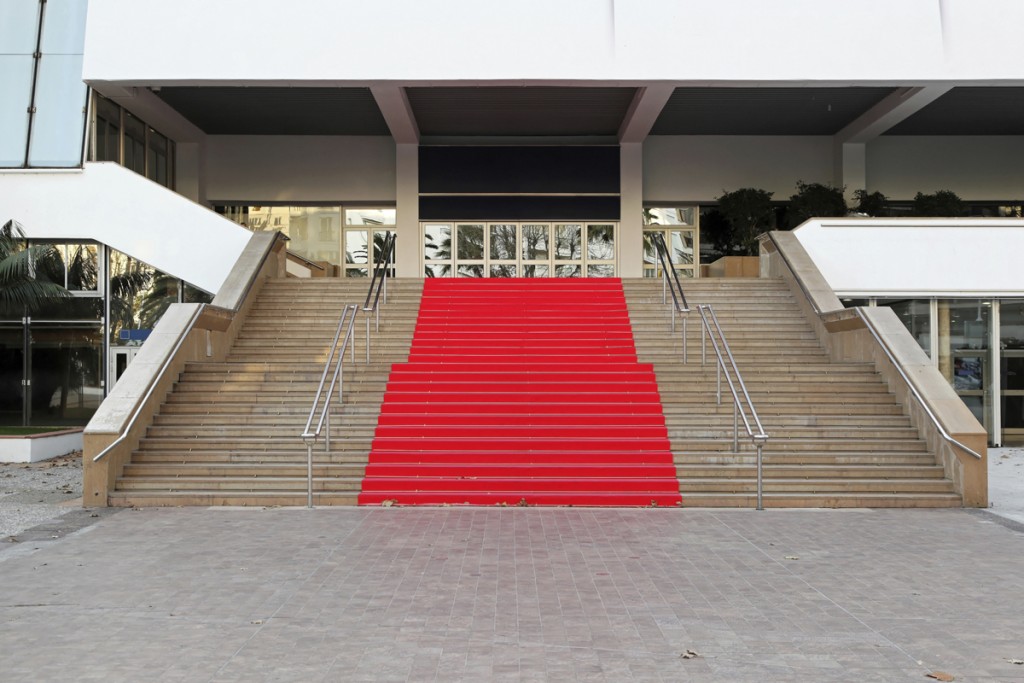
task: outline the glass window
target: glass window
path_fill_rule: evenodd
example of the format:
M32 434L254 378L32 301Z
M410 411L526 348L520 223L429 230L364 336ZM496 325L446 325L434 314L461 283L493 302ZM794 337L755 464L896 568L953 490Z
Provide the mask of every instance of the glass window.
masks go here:
M24 361L25 331L21 325L0 325L0 426L22 425L23 419L23 393Z
M38 27L40 5L39 0L3 0L0 24L0 51L5 55L31 55L35 52Z
M424 227L424 259L430 261L446 261L451 260L452 254L452 228L450 224L426 224Z
M34 61L32 55L0 55L0 105L0 167L20 167L24 165L29 121L28 111L31 100L32 76ZM3 36L2 22L0 22L0 37Z
M95 99L95 148L92 153L95 161L111 161L120 163L120 120L121 108L109 100L101 96L97 95Z
M482 260L484 255L484 226L477 224L461 224L457 226L457 258L469 260Z
M46 0L41 47L42 54L72 54L81 55L84 51L84 37L87 0Z
M587 257L591 260L613 260L615 255L614 228L612 225L587 225Z
M345 209L345 225L357 226L361 225L374 226L392 226L396 225L396 208L360 208L358 209Z
M670 253L673 264L682 265L692 265L694 262L694 231L690 230L672 230L670 237Z
M644 225L661 225L665 226L672 225L695 226L696 207L690 206L688 207L655 207L645 208L643 212Z
M124 136L123 165L137 173L144 175L146 170L145 157L146 144L145 139L147 126L127 111L124 114Z
M555 226L555 258L561 260L578 260L582 258L582 226L577 224L561 224ZM562 274L557 276L564 277Z
M70 167L80 165L82 160L82 144L84 129L87 88L82 79L82 55L55 55L43 54L39 63L34 103L36 111L33 118L31 142L29 152L29 165L47 167Z
M549 248L550 226L540 224L524 224L522 227L522 259L529 261L545 260L549 259Z
M516 244L516 224L493 224L489 226L489 232L490 246L489 251L491 259L504 260L511 260L516 258L517 249ZM511 275L505 275L501 277L515 277Z
M350 277L366 277L368 273L367 265L369 256L368 245L368 234L366 230L345 230L345 260L346 266L357 264L363 267L346 267L345 276Z
M148 134L147 178L165 187L170 187L170 163L169 142L166 137L150 128Z
M100 326L34 325L30 326L31 342L31 386L30 425L60 426L85 424L92 416L103 398L102 367L103 340Z

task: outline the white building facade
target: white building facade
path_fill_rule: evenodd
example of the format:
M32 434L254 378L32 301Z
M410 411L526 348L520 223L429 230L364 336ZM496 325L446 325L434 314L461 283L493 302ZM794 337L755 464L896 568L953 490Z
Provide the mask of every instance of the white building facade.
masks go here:
M753 3L747 0L615 2L604 0L473 2L242 1L6 0L0 13L0 105L0 223L15 219L33 241L88 255L98 275L73 291L83 312L57 311L45 319L9 316L1 323L3 387L23 387L0 411L8 422L74 421L88 415L164 301L200 299L218 290L252 229L282 229L296 252L339 277L362 277L384 231L398 232L396 269L399 276L638 277L654 273L643 235L660 230L674 243L681 276L700 276L700 213L725 191L754 186L785 202L801 180L884 194L895 204L911 202L917 192L954 191L980 216L1013 213L1024 201L1024 47L1017 37L1024 6L1013 0L935 0ZM843 296L869 302L926 301L930 324L939 325L943 303L1024 299L1024 283L985 292L958 284L956 268L943 291L834 286ZM979 407L995 443L1001 440L1014 405L1007 377ZM880 252L858 255L853 268L881 277ZM42 369L60 361L72 369L44 381ZM137 269L149 274L145 287L123 289ZM1003 338L989 318L987 350Z

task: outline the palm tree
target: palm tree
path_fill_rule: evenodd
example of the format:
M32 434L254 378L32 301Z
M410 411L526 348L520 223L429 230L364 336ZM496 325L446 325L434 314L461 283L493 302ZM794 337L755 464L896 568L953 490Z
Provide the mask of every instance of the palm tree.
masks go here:
M54 299L68 297L69 293L64 287L46 277L47 272L53 270L43 265L58 263L61 257L51 245L39 245L29 246L22 225L10 219L0 230L0 317L25 317Z

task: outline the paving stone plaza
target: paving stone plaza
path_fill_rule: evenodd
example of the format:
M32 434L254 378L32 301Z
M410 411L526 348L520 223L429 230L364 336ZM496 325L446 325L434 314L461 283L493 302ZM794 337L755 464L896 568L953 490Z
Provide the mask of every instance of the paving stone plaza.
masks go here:
M0 681L730 681L914 681L942 671L961 681L1024 681L1024 608L1024 527L985 512L957 510L725 510L449 508L298 509L175 509L79 510L0 545Z

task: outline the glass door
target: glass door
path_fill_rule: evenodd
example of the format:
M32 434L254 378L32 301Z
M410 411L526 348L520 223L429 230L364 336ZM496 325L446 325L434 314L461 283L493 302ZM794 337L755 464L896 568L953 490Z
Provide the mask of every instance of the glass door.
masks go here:
M1000 302L999 329L1001 356L1000 362L1002 443L1024 444L1024 300L1005 300Z
M617 260L616 223L561 222L428 222L422 224L424 273L428 277L615 277Z

